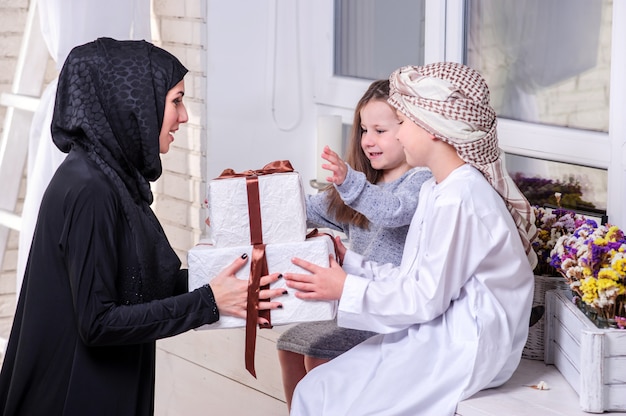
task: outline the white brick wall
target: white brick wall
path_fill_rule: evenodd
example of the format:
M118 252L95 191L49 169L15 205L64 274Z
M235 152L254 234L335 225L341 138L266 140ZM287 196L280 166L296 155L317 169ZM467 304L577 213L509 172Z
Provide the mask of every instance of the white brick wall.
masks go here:
M23 29L26 21L28 10L28 0L0 0L0 93L10 91L21 42ZM0 106L0 121L4 120L6 109ZM0 126L1 131L3 123Z
M0 0L0 93L7 92L11 90L15 70L22 40L22 35L27 18L29 2L28 0ZM0 269L0 337L7 338L9 333L15 307L15 278L17 259L18 235L16 231L10 231L7 248ZM0 106L0 134L3 130L6 107ZM24 193L24 187L23 185L17 210L21 209Z
M205 15L205 2L170 0L153 0L153 41L179 58L189 71L185 78L185 102L189 115L189 121L178 132L168 154L163 156L163 175L155 185L155 210L164 227L172 245L179 255L183 264L186 264L186 251L198 241L203 230L204 220L201 214L205 183L202 177L203 167L203 158L202 154L206 140L205 118L206 111L205 92L206 82Z

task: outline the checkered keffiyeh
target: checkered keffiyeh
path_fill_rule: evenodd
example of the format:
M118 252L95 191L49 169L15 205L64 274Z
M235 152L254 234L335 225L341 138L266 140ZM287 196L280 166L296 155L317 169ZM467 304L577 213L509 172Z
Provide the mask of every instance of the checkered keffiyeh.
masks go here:
M444 62L421 66L406 66L394 71L390 77L390 94L389 103L411 120L430 133L453 146L461 159L479 169L504 200L516 224L532 268L537 264L537 257L530 244L537 232L533 210L527 200L514 183L505 169L501 151L498 145L496 128L497 120L495 112L489 103L489 92L487 84L478 72L464 65L451 62Z

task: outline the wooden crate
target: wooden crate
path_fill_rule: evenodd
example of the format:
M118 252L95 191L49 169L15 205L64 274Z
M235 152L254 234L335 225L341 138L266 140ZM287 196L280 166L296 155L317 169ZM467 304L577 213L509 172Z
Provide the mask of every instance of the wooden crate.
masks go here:
M591 413L601 413L605 411L626 412L626 330L610 329L600 329L584 315L572 301L568 291L554 290L546 293L546 312L547 324L545 328L545 363L555 365L579 396L580 405L583 411Z

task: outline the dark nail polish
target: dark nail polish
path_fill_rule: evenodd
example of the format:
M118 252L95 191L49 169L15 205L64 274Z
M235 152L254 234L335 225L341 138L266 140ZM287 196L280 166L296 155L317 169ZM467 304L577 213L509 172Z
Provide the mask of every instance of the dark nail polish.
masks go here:
M287 295L288 293L288 291L286 290L282 292L283 295Z
M283 305L278 305L278 309L282 309L283 307Z
M248 257L247 253L245 253L241 255L242 260L243 259L246 259Z
M277 278L279 279L283 278L283 275L281 274L279 274Z

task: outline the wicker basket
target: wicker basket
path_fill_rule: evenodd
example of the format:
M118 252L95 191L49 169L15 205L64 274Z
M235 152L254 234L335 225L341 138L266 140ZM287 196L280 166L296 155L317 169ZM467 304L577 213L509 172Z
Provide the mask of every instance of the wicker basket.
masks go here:
M559 276L544 276L536 275L533 302L533 309L531 317L531 325L529 331L528 338L522 353L522 358L537 360L544 360L544 341L545 311L545 297L546 291L556 289L569 290L569 286L563 277Z

